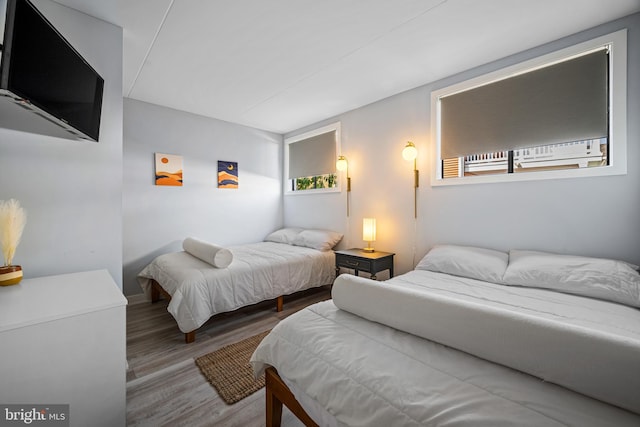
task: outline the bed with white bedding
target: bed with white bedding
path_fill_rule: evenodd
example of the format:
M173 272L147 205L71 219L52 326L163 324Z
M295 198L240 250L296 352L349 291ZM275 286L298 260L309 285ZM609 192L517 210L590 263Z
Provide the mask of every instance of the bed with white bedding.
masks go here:
M640 426L640 277L632 266L618 262L517 251L510 257L473 248L435 247L413 271L381 283L344 274L335 280L332 300L313 305L285 319L262 341L251 359L257 375L268 367L267 384L272 377L285 382L284 392L267 390L267 395L291 403L293 396L315 423L325 426L562 426ZM596 292L602 299L585 296ZM277 404L268 413L277 414Z
M194 250L165 254L157 257L139 273L138 280L146 294L154 301L158 299L160 293L170 300L167 309L175 319L187 342L195 340L195 331L215 314L232 311L245 306L272 299L278 298L278 310L282 310L282 296L315 287L331 284L335 278L335 256L331 248L342 238L340 234L322 230L307 230L288 228L270 234L263 242L233 246L224 249L227 262L216 268L214 255L207 257ZM214 253L219 257L221 249L212 245Z

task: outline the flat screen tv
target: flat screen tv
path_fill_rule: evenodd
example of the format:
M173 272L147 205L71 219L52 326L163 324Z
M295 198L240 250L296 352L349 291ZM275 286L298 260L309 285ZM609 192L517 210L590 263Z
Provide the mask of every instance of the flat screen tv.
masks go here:
M30 110L63 128L76 137L98 141L99 135L104 80L38 10L29 0L0 0L0 13L4 13L4 26L3 39L0 39L2 53L0 65L0 93L12 103Z

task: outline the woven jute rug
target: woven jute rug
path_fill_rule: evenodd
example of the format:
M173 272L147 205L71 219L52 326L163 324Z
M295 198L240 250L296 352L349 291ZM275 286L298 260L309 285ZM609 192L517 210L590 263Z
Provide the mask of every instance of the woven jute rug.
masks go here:
M209 382L215 387L219 394L226 403L232 404L252 394L265 386L264 374L258 380L254 378L252 367L249 362L251 356L259 343L271 331L266 331L236 343L227 346L196 359L195 362Z

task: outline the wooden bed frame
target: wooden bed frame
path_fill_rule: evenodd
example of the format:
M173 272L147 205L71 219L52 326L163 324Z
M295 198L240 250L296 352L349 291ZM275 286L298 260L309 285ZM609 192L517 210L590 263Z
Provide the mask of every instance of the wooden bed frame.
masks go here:
M154 303L160 300L161 296L168 301L171 301L171 295L165 290L162 287L156 280L150 278L151 288L151 302ZM184 334L185 336L185 343L189 344L195 341L196 330L194 330ZM277 312L281 312L283 309L283 296L279 296L276 300L276 308Z
M299 403L291 391L279 376L275 368L269 367L265 369L266 397L266 427L281 427L282 409L283 404L307 427L319 427L306 412Z

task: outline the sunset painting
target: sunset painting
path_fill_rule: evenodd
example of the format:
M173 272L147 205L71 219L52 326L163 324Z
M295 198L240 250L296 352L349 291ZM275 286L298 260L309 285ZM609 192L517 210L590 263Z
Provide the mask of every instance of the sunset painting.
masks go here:
M183 161L182 156L167 154L155 153L155 184L161 186L183 186Z
M238 189L238 166L237 162L218 161L218 188L225 188Z

